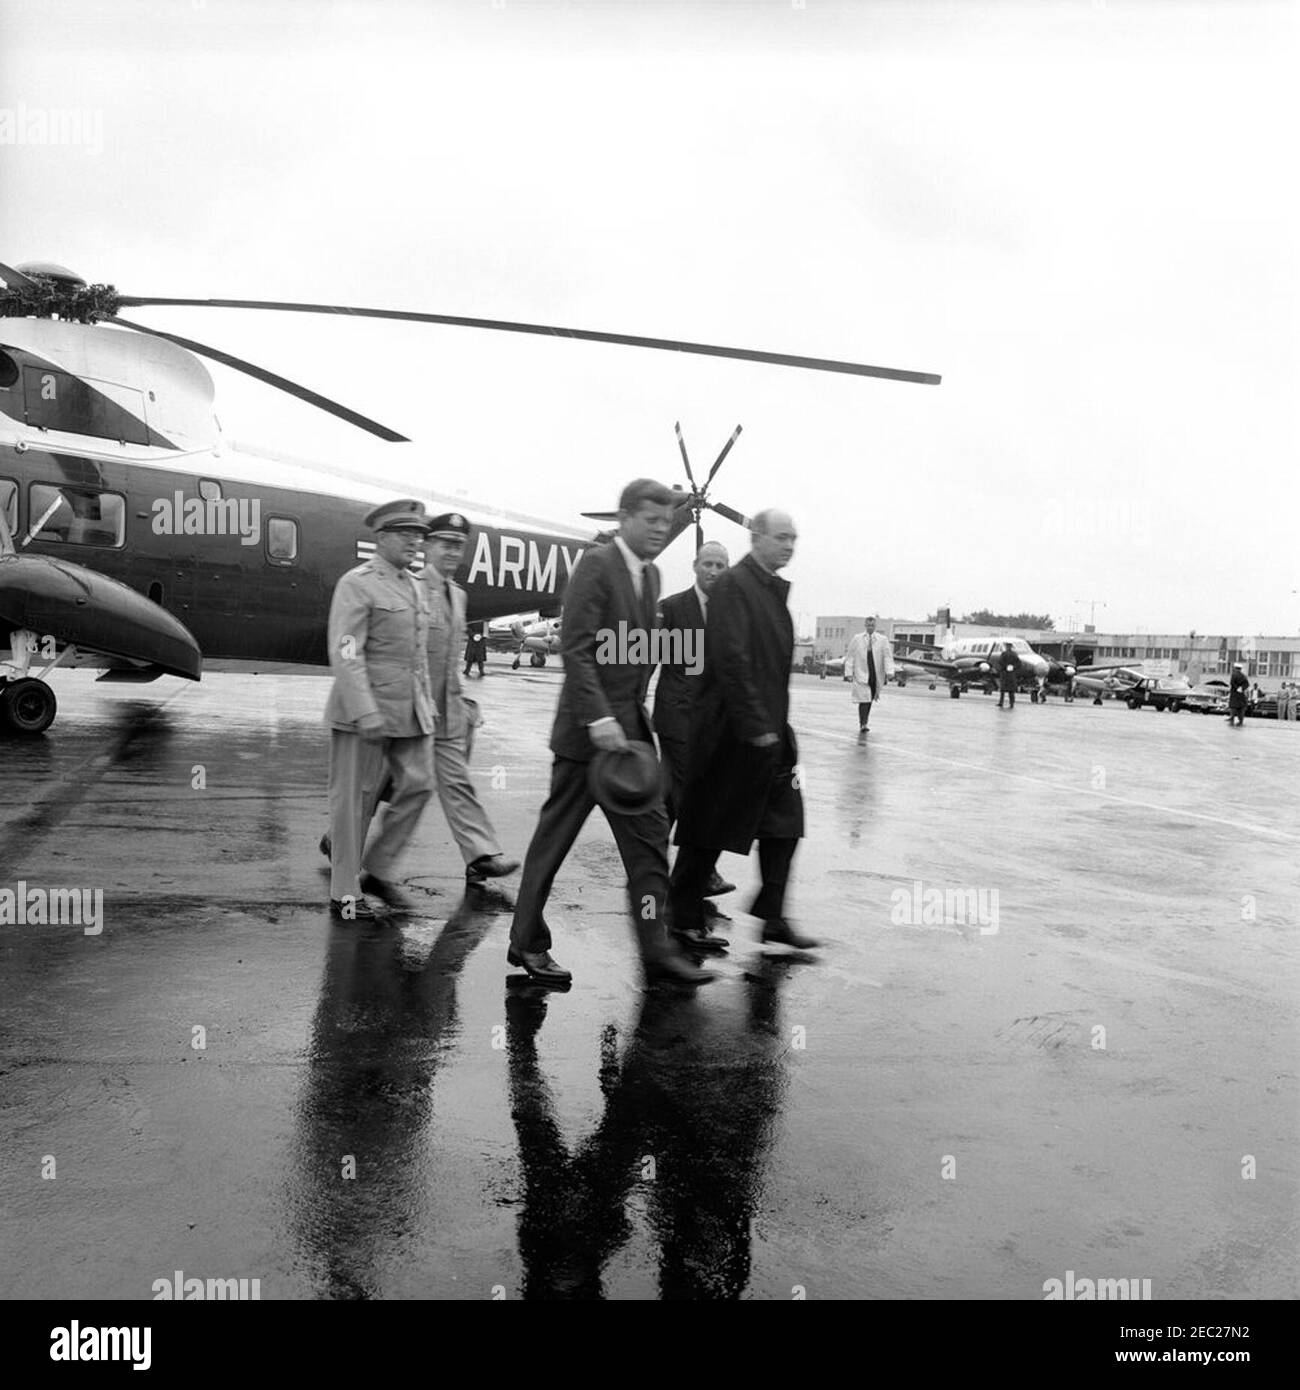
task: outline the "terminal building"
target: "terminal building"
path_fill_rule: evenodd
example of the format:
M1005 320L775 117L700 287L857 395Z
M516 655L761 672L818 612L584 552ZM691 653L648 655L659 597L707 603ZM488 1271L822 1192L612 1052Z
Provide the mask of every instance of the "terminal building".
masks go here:
M1086 627L1082 632L1003 628L960 622L948 628L942 623L880 617L876 628L890 638L897 654L933 652L937 656L947 640L994 637L1024 638L1034 650L1049 658L1078 666L1127 664L1150 675L1180 675L1193 684L1211 677L1227 678L1234 663L1240 661L1248 677L1266 692L1274 695L1282 682L1300 679L1300 635L1100 633ZM854 633L862 631L866 618L854 616L817 617L813 656L817 661L841 657Z

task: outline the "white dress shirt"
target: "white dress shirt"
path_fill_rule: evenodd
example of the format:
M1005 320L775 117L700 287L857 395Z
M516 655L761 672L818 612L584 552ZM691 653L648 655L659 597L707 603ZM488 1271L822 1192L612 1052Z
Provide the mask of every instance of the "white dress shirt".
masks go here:
M634 554L621 535L615 535L614 542L622 553L632 579L634 591L639 599L643 596L643 575L645 566L647 562Z

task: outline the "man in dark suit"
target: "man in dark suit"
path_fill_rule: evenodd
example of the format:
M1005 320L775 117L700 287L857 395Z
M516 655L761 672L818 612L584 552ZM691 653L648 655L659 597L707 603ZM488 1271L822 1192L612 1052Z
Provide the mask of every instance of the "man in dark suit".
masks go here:
M647 659L634 660L634 648L651 648L648 638L655 625L660 580L652 560L668 540L674 512L674 495L660 483L640 478L624 488L619 504L619 530L612 543L587 549L570 579L565 596L561 647L565 676L549 745L555 756L549 793L527 852L511 932L508 960L547 984L568 985L572 976L550 956L551 936L543 915L554 878L596 803L588 784L589 764L599 751L619 751L631 740L654 744L643 701L654 664ZM661 798L647 810L629 815L605 810L627 873L631 913L646 976L700 984L714 976L694 966L668 939L663 921L668 879L667 852L668 826ZM639 630L648 640L634 644L631 638ZM613 640L620 630L628 635L624 643Z
M710 594L701 688L692 713L690 765L675 838L680 850L671 877L671 906L676 930L691 932L703 929L703 893L721 850L747 854L758 839L762 886L749 911L762 919L761 941L811 950L818 942L801 934L785 918L784 897L792 859L803 830L803 809L797 774L797 745L788 722L789 688L794 632L787 602L789 584L776 574L792 557L797 533L790 515L773 509L759 513L752 521L751 552L716 581Z
M677 818L678 807L687 776L691 713L700 685L701 670L685 660L662 662L655 697L653 720L667 776L665 803L670 829ZM708 595L716 579L729 567L728 551L721 543L713 541L702 544L694 562L695 583L689 588L662 600L658 624L664 631L696 634L696 642L702 642L707 622ZM705 891L706 898L734 891L735 885L724 881L715 868ZM704 903L705 917L727 920L712 904ZM692 944L709 946L708 938L695 940ZM715 949L726 944L719 937L712 942ZM676 652L685 658L685 642Z
M691 712L701 676L684 660L677 662L664 661L661 666L654 704L653 722L669 777L665 803L670 825L676 820L676 810L685 780ZM728 567L728 553L719 542L707 542L699 549L694 563L695 583L689 588L662 600L659 610L659 626L664 630L697 634L702 639L706 624L708 596L714 582Z

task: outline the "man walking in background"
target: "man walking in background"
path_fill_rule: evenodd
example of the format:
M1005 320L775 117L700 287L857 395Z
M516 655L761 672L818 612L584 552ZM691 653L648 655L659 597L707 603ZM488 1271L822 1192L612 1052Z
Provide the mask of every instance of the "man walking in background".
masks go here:
M485 632L486 624L480 620L469 624L464 653L464 676L470 676L472 667L477 665L479 677L484 677L487 646Z
M1020 661L1010 641L1004 641L1002 652L996 658L996 668L999 680L999 697L998 708L1004 708L1004 700L1009 699L1009 708L1014 708L1020 673Z
M866 618L864 632L853 635L846 653L845 673L852 682L851 699L857 702L859 721L858 743L866 743L871 706L879 699L881 688L894 672L892 645L884 635L876 631L877 618L871 616Z

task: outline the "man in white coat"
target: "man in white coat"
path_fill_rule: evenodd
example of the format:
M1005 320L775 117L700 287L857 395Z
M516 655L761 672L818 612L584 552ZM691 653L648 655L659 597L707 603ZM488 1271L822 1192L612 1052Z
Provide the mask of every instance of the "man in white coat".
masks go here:
M857 703L859 716L858 743L866 743L871 707L878 699L885 683L895 673L891 643L883 634L876 631L876 617L866 617L864 631L855 635L851 640L845 655L845 675L852 681L851 698Z

